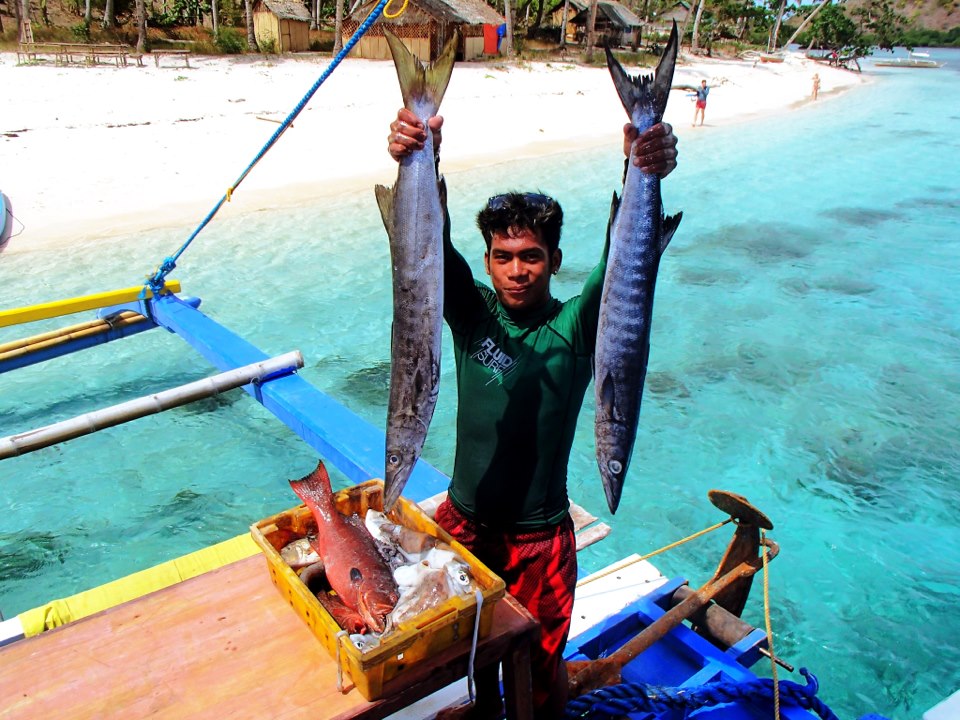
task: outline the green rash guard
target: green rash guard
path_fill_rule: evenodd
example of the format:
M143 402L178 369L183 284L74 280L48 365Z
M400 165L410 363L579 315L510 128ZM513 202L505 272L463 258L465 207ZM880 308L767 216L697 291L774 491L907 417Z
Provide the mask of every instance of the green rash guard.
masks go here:
M579 411L590 379L607 250L587 280L581 295L562 303L554 298L536 315L515 319L501 306L493 289L475 280L467 263L452 245L448 234L445 238L444 317L453 334L458 393L456 458L449 496L454 505L471 520L493 527L521 531L543 528L560 523L568 511L567 466Z

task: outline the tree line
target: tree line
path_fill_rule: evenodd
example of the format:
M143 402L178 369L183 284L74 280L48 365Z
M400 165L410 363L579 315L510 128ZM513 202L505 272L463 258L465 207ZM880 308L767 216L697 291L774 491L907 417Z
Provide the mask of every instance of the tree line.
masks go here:
M840 55L860 57L870 54L872 47L881 47L960 44L960 27L943 33L914 28L896 11L895 0L866 0L852 7L843 0L823 0L814 4L804 4L798 0L691 0L682 5L688 9L681 28L682 41L695 53L710 54L717 45L737 50L760 47L771 53L795 41L806 48L831 51ZM214 41L222 52L260 51L254 32L252 0L60 0L81 19L73 32L88 41L96 10L102 29L116 28L121 17L137 29L137 49L145 51L147 26L166 28L201 25L208 21L212 28ZM512 54L513 38L555 38L562 46L566 40L565 27L556 28L556 16L560 10L564 19L571 16L569 0L494 0L490 5L507 18L506 54ZM310 14L311 29L332 27L334 31L334 52L340 49L347 0L301 0ZM647 27L682 4L678 0L624 0L624 4L640 17ZM19 26L21 17L31 17L31 9L37 9L41 22L47 21L47 0L6 0L12 6ZM595 27L598 0L590 0L586 36L587 54L590 58L596 38ZM662 37L647 35L647 44L663 41ZM245 38L228 27L245 30Z

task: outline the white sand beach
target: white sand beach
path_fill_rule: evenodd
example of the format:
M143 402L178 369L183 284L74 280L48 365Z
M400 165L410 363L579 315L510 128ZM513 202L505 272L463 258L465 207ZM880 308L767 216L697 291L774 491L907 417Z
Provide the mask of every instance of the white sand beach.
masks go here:
M331 62L328 56L191 58L191 67L91 67L17 66L14 53L1 53L0 84L10 101L0 116L0 188L12 201L16 234L4 252L26 252L55 244L171 225L194 224L204 217ZM605 67L584 67L561 62L515 63L459 63L440 111L445 118L442 164L448 170L617 142L626 117ZM238 188L221 215L251 212L392 181L396 170L385 151L388 124L402 103L392 62L347 59L331 74L291 127ZM684 91L674 91L664 119L674 124L682 145L683 135L773 112L785 112L809 100L814 72L821 76L820 100L824 113L837 92L866 81L857 74L825 67L794 54L781 64L681 58L673 84L697 85L704 78L711 86L705 127L691 128L693 101Z

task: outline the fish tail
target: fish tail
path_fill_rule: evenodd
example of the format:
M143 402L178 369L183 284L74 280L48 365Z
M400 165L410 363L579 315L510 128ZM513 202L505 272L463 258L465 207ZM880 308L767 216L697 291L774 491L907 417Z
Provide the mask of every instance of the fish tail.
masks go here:
M292 491L315 513L324 511L332 504L332 489L328 473L322 461L319 461L316 469L306 476L297 480L289 481Z
M425 103L428 117L436 114L450 79L460 37L459 32L455 31L436 60L425 68L419 59L388 28L383 29L393 57L400 84L405 107L411 110L414 103Z
M633 121L635 108L639 107L653 117L652 125L661 121L666 107L674 73L679 47L678 30L674 21L669 41L653 75L629 76L616 59L609 48L605 48L608 67L621 100L628 115Z

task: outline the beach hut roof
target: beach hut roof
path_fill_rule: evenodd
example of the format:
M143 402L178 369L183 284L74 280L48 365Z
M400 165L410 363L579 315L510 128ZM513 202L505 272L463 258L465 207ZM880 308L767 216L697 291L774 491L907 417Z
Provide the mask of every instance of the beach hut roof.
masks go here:
M473 25L489 24L500 25L505 19L482 0L411 0L411 5L415 6L442 23L449 23ZM350 14L350 19L356 20L369 15L369 7L373 2L364 2L361 7L355 8ZM393 24L404 24L405 16L409 13L405 13L394 19L386 21ZM415 13L410 13L411 21L416 22L414 19Z
M280 19L310 21L311 17L309 12L303 4L297 0L259 0L263 5Z
M613 24L625 29L630 28L638 27L643 24L642 20L627 7L617 2L611 1L598 2L598 7Z
M597 11L613 25L622 30L627 30L639 27L643 25L643 21L635 14L625 6L613 0L600 0L597 4ZM572 20L576 23L587 23L588 9L584 9Z
M574 9L575 12L579 12L589 7L589 2L586 0L567 0L570 7ZM561 10L563 9L563 3L560 3L556 9Z

